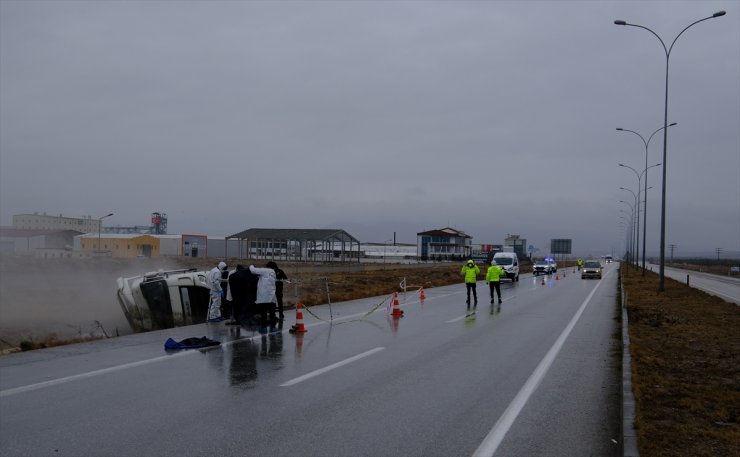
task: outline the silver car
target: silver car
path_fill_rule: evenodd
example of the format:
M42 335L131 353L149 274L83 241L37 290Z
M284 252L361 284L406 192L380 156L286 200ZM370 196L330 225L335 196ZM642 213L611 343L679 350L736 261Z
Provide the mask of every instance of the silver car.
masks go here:
M593 278L602 279L602 266L599 261L595 260L589 260L585 261L581 270L581 279Z

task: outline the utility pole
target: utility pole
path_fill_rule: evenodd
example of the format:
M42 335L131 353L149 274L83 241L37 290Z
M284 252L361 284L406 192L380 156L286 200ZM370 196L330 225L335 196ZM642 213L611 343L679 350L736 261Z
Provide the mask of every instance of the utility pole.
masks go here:
M717 260L720 260L720 255L723 250L722 248L716 248L715 251L717 254Z
M674 244L670 244L669 246L671 253L671 263L675 262L674 261L673 257L674 251L674 249L678 246Z

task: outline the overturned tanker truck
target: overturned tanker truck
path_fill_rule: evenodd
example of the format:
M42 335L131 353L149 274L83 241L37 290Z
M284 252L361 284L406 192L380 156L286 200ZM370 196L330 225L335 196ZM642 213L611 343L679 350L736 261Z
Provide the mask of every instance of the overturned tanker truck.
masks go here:
M117 297L125 316L134 332L141 332L197 324L206 322L210 297L206 279L207 272L194 269L150 272L139 276L117 279L118 286Z

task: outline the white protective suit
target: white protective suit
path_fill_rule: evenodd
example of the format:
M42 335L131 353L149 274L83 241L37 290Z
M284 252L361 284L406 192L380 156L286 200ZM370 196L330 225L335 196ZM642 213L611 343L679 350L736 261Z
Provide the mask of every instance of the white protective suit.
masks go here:
M257 296L256 303L276 303L276 298L275 294L276 288L276 278L275 271L270 268L258 268L250 265L249 269L254 274L258 275L259 277L257 288Z
M207 278L207 284L210 290L210 303L207 317L208 321L215 320L221 318L221 300L223 293L221 285L221 277L222 271L228 266L223 262L219 262L218 266L209 271Z

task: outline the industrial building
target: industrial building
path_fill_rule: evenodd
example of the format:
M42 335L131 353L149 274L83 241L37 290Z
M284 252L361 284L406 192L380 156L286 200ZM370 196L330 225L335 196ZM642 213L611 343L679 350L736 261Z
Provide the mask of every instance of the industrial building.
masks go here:
M235 253L238 259L265 259L291 261L348 262L354 261L359 263L360 255L360 242L344 230L338 229L275 229L253 228L226 237L227 244L230 240L238 240L238 245L235 251L231 251L231 243L228 244L229 250L226 255L232 258Z
M34 213L13 215L14 226L0 228L0 252L30 254L41 258L106 256L118 258L150 257L155 258L167 256L226 258L244 260L268 260L317 262L402 261L454 261L472 257L484 259L491 256L492 252L506 249L522 254L527 241L516 235L507 235L504 245L473 245L471 236L460 230L449 227L417 233L417 244L361 242L342 229L289 229L251 228L226 237L215 237L204 234L167 235L167 214L156 212L151 214L151 225L145 226L121 227L101 227L104 217L95 219L90 217L75 218Z
M69 230L83 233L98 232L101 227L101 220L92 218L91 216L79 217L64 217L63 215L53 216L51 215L34 213L32 214L23 214L13 215L13 228L17 229L32 230L59 231Z
M462 231L448 227L446 228L433 230L417 233L417 254L420 260L458 260L471 257L472 251L472 237Z

